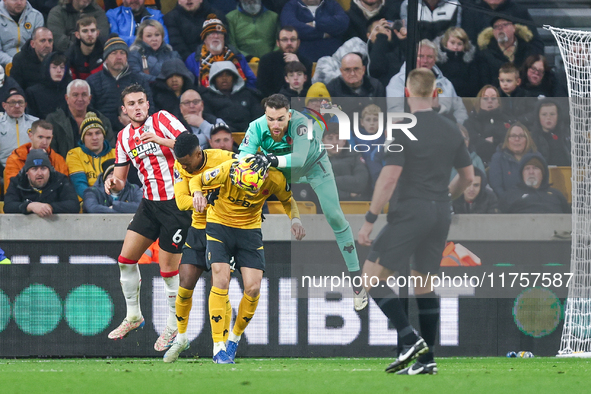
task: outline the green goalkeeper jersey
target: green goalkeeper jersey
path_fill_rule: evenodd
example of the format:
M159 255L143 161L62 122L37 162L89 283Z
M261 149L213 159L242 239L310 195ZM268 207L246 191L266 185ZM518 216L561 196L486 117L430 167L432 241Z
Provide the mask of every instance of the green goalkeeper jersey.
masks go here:
M292 115L288 126L288 130L280 142L276 142L272 137L267 122L266 116L264 115L249 124L249 127L239 148L240 149L239 158L243 157L248 154L256 154L259 146L263 153L267 154L271 153L277 156L285 156L287 164L285 168L279 168L284 174L289 182L298 180L306 175L320 157L326 152L320 149L323 132L323 128L314 122L312 139L308 139L308 118L299 112L294 110L290 110Z

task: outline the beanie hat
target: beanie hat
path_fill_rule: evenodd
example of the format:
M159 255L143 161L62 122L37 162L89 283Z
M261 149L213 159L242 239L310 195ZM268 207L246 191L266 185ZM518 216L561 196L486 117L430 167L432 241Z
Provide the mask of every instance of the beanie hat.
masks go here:
M214 32L217 32L225 34L228 33L222 21L214 14L209 14L203 24L202 29L201 35L201 40L204 41L207 35Z
M112 173L115 167L115 160L114 158L106 160L102 164L103 178L103 182L104 182L109 174Z
M21 96L26 99L26 97L24 91L19 87L13 87L15 88L10 88L8 94L7 94L5 99L4 102L7 102L10 97L17 95Z
M307 93L305 101L305 105L308 105L308 103L311 99L315 99L317 98L331 100L331 98L325 84L321 82L318 82L311 85Z
M103 58L104 61L109 55L109 54L116 50L121 50L125 51L128 56L129 54L129 48L127 44L124 40L114 33L113 32L112 37L110 37L104 45Z
M80 138L83 142L86 132L90 129L95 128L99 128L102 132L106 138L106 132L102 122L95 112L87 112L85 117L80 126L80 130L81 136Z
M542 171L543 174L545 174L545 167L541 160L537 157L532 157L523 165L523 169L524 168L529 165L532 165L538 168Z
M46 166L52 171L53 167L46 152L42 149L33 149L30 150L24 165L24 171L25 173L31 168L39 166Z

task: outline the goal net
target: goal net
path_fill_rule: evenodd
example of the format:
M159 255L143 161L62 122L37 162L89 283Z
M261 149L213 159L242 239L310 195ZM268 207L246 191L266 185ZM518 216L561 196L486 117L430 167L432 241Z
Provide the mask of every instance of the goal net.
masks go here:
M565 310L563 331L558 356L565 357L591 357L591 31L579 31L545 26L556 38L564 64L568 83L571 129L572 178L572 224L571 269L573 276L569 287Z

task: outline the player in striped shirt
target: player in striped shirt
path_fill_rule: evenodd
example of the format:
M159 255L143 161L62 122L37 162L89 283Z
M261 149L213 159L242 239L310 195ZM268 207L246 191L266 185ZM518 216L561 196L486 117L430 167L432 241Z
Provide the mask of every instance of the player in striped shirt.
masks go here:
M124 188L130 164L137 168L139 177L143 184L143 198L135 215L128 227L119 259L120 279L127 306L127 315L121 324L108 335L110 339L121 339L131 331L143 326L144 322L139 303L139 294L141 279L137 262L145 251L155 240L159 239L159 261L161 273L164 280L169 312L166 327L154 345L156 351L163 351L170 347L177 333L175 313L175 303L179 282L179 267L181 252L191 221L190 212L180 212L174 198L174 187L173 166L175 160L173 150L176 138L185 128L174 116L164 110L148 116L149 104L146 93L139 84L133 84L122 91L122 111L129 116L131 123L119 132L116 147L116 162L113 177L105 182L105 191L109 194L117 193Z

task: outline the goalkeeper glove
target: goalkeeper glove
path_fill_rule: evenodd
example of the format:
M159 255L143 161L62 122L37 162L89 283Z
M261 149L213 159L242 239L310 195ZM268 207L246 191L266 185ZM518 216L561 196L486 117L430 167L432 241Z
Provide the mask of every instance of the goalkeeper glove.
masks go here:
M262 155L258 154L250 158L251 165L251 169L256 172L263 168L266 170L270 167L278 167L278 161L277 157L273 154Z

